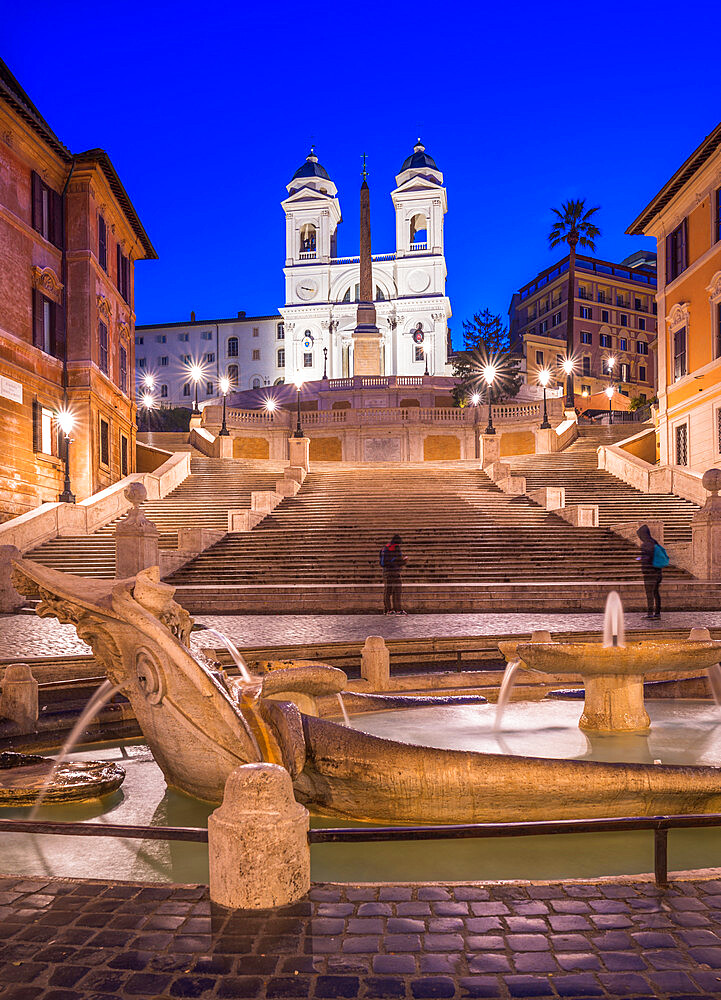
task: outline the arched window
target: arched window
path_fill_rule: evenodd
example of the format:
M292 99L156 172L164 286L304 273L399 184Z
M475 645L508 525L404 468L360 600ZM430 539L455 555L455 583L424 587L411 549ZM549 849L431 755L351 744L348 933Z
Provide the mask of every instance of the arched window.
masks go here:
M306 223L301 227L300 234L300 248L301 252L316 252L316 227L311 223Z
M386 298L382 288L378 285L376 285L375 296L376 301L384 301Z
M255 377L252 381L252 387L253 389L257 389L261 387L261 380L259 377Z
M343 297L341 301L344 302L350 302L351 300L351 290L350 285L346 290Z
M411 247L415 244L422 244L427 245L427 221L426 216L422 213L418 213L410 219L410 230L409 234Z
M238 383L239 373L239 368L237 364L232 364L228 366L227 373L229 379L231 383L231 387L237 387Z
M161 385L161 398L167 398L168 396L168 387L166 384L162 384L164 385Z
M238 357L238 349L239 343L237 337L229 337L227 343L227 357Z
M279 385L284 384L285 380L281 377L275 380L273 384L275 385Z

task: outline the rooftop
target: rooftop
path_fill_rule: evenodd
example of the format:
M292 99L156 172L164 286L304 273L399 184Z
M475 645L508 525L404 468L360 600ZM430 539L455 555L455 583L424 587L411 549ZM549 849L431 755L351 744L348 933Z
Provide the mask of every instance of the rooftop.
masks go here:
M627 282L640 283L655 289L657 281L656 271L652 268L618 264L584 256L576 255L576 270L594 273L608 280L614 278ZM520 300L524 299L552 283L562 274L568 271L569 257L567 256L556 264L543 271L530 282L519 290Z

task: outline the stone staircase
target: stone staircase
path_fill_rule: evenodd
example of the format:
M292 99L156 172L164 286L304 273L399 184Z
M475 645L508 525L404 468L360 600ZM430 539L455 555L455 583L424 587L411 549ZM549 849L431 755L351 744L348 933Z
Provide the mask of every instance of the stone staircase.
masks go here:
M227 531L229 509L249 509L251 491L274 489L277 478L281 473L285 463L264 463L261 469L251 463L202 457L191 457L191 474L174 490L162 499L148 502L142 508L160 531L159 546L165 549L178 548L178 528L203 527ZM54 539L27 553L28 557L48 566L78 575L112 578L115 574L115 551L114 532L116 520L89 536L68 536Z
M137 432L137 442L145 445L172 453L181 452L190 452L195 456L203 456L201 452L189 442L189 432Z
M580 426L578 439L565 450L556 454L520 456L505 460L510 464L514 475L525 476L527 491L545 487L565 487L566 504L597 504L599 508L599 526L607 528L614 524L638 520L661 520L664 524L664 539L671 543L691 541L691 517L698 508L695 504L671 494L645 494L597 467L597 448L605 444L612 444L629 437L648 425L626 425L597 426Z

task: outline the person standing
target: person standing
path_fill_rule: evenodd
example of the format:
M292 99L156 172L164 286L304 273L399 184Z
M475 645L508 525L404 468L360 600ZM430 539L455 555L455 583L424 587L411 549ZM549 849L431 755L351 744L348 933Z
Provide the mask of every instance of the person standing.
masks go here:
M402 581L401 576L403 568L407 562L407 558L403 554L401 548L402 540L400 534L394 534L390 542L381 549L380 562L383 571L384 585L384 613L404 615L407 613L402 608Z
M666 551L651 534L650 529L644 524L638 529L637 534L640 541L641 554L639 558L643 575L648 609L647 618L652 619L660 618L661 612L660 586L664 567L669 561Z

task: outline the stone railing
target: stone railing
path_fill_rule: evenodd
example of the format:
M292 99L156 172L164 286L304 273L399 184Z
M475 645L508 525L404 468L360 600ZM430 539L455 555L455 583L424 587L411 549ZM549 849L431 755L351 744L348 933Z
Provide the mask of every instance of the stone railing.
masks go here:
M646 493L673 494L702 506L706 500L706 491L702 484L702 475L691 471L682 466L666 465L659 466L653 465L630 453L617 445L606 445L598 448L598 467L606 471L639 490Z

